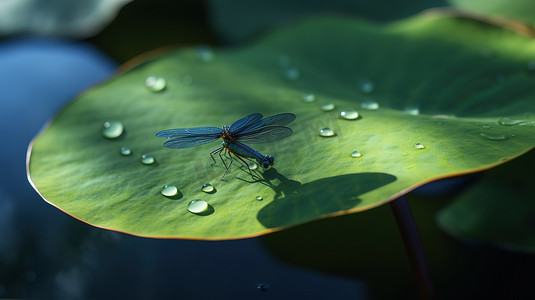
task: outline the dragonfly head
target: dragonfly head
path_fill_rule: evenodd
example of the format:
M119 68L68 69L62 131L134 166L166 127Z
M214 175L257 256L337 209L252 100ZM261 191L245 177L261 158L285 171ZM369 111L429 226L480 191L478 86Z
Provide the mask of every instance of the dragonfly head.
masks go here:
M274 157L267 155L265 155L260 163L261 163L264 168L267 168L273 165L274 163Z

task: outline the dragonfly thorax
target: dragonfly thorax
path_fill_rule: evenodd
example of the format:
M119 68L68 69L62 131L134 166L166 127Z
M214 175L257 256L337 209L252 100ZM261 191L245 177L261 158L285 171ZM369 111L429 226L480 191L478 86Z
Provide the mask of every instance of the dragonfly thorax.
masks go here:
M235 139L232 133L230 132L229 127L228 125L224 125L223 127L222 125L222 132L221 137L224 141L225 143L229 143L235 141Z

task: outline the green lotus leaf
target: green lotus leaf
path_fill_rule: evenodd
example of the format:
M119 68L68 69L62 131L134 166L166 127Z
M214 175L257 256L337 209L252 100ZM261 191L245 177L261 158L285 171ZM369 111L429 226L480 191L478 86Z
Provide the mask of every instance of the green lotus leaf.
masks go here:
M469 11L495 16L504 17L529 23L535 23L535 2L528 0L518 0L514 1L500 0L449 0L450 4L456 7Z
M535 174L531 168L535 163L535 152L531 152L511 162L488 171L482 180L470 188L451 204L440 212L438 218L439 225L451 235L493 244L505 248L519 251L535 253L535 187L532 183L535 178Z
M138 66L84 93L63 109L34 141L28 156L29 177L36 189L48 202L69 214L92 225L147 237L210 239L228 239L255 236L320 218L367 210L385 203L429 181L493 167L524 153L535 145L534 111L533 76L526 67L535 47L534 41L504 30L464 20L421 17L381 26L355 20L325 17L307 20L271 35L251 46L229 50L187 49L169 53ZM222 182L224 167L218 156L214 165L208 153L220 146L219 142L186 149L169 149L162 146L164 140L154 135L164 129L227 125L256 111L268 116L283 112L292 112L298 117L290 126L295 134L278 143L251 145L261 153L275 156L274 168L253 170L261 180L251 178L246 168L236 161ZM101 133L103 124L111 120L121 121L126 130L117 138L104 138ZM165 77L167 87L159 92L152 91L143 82L151 75ZM187 211L188 202L200 198L210 205L204 213L196 214ZM174 184L180 190L177 196L166 197L161 194L163 185ZM359 112L358 119L343 119L339 113L353 109ZM143 154L154 156L156 162L146 166L139 161ZM331 128L336 135L327 137L319 135L322 128ZM206 194L200 187L210 182L216 190ZM123 145L133 150L131 156L120 155ZM335 109L324 111L324 104L333 104ZM362 157L351 157L353 151L361 152Z

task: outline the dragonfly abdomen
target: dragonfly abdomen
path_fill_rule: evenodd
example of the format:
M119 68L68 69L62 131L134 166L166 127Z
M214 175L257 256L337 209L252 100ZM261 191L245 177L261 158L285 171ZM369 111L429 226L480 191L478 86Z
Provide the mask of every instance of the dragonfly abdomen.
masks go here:
M274 157L266 155L264 155L250 147L244 144L237 142L223 142L223 146L234 154L243 157L250 158L254 159L265 168L274 165Z

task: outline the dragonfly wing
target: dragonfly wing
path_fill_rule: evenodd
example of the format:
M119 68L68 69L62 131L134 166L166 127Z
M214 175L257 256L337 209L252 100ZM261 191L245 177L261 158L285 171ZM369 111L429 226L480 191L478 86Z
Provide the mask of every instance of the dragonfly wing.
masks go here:
M189 128L171 129L158 132L155 136L162 138L180 138L194 136L220 137L222 133L222 129L217 127L198 127L194 128Z
M247 116L243 118L238 120L231 125L229 129L231 133L238 133L248 129L249 127L254 126L258 123L261 125L263 115L259 113L254 113L252 114Z
M285 125L289 124L294 121L296 118L295 114L289 113L282 113L272 116L268 117L264 119L263 120L264 125Z
M290 128L282 126L268 126L264 127L251 131L249 131L236 137L236 140L240 142L252 144L256 144L274 142L285 138L290 136L294 133Z
M286 125L294 121L296 117L294 114L290 113L283 113L268 117L264 119L259 122L252 124L244 128L238 132L238 134L256 130L263 127L273 125Z
M197 135L197 136L192 135L190 136L182 137L178 138L174 138L167 141L164 144L165 147L175 149L179 149L192 147L213 142L219 139L219 136L201 136Z

